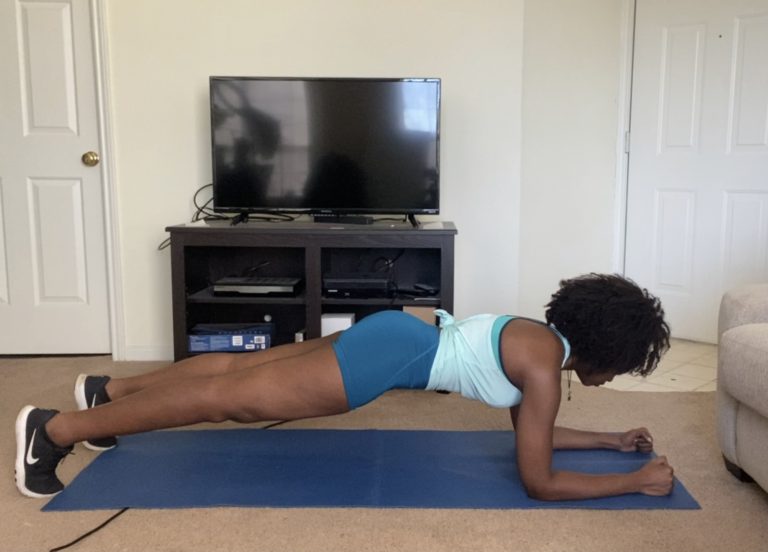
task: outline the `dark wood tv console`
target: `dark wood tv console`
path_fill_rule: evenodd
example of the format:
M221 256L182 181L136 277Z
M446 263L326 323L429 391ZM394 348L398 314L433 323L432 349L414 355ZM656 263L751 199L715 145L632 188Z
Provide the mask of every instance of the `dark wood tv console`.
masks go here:
M357 320L380 310L413 307L442 308L452 312L454 289L454 240L457 230L452 222L425 223L416 228L409 223L378 222L368 225L338 225L307 222L249 223L232 226L227 223L212 222L175 225L166 228L171 238L172 285L174 352L176 361L188 357L188 331L198 323L255 323L270 319L274 325L273 346L294 341L296 333L303 331L308 339L321 337L321 315L327 313L354 313ZM299 292L289 296L217 295L213 294L213 283L223 277L244 275L298 277L304 282ZM348 275L385 276L390 285L385 293L356 291L347 296L323 292L323 275Z

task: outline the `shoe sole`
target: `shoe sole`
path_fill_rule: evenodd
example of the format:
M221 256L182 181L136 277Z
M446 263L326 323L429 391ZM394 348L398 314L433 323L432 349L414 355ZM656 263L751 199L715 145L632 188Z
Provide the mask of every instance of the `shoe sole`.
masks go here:
M79 410L87 410L92 407L88 405L85 391L85 382L88 375L86 374L80 374L76 380L74 391L74 396ZM115 446L103 447L95 445L86 440L82 442L83 446L94 451L103 451L112 449Z
M25 459L27 447L26 438L27 421L30 413L35 410L35 406L25 406L17 416L15 428L16 440L15 480L17 488L23 495L33 498L46 498L54 496L59 492L48 494L41 494L30 490L25 486L26 472L25 465L26 467Z

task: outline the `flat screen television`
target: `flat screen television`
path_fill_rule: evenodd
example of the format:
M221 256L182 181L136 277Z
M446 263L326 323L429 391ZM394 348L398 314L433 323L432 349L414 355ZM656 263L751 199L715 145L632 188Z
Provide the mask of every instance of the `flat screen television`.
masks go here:
M210 98L214 210L218 212L245 213L303 213L333 215L362 214L438 214L439 208L440 78L302 78L230 77L210 76Z

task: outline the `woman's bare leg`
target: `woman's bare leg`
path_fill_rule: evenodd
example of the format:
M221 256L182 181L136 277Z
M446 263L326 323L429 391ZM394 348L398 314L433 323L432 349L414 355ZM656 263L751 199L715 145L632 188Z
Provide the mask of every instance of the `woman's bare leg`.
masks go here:
M152 372L124 378L113 378L106 385L107 394L113 401L126 396L160 384L173 382L192 377L209 376L214 376L250 368L278 360L304 354L330 343L338 336L334 334L322 338L283 345L252 353L209 353L188 358L172 364Z
M46 425L47 434L57 445L66 446L84 440L188 425L200 422L219 422L227 420L242 422L294 419L339 414L349 410L339 365L329 339L324 339L314 347L302 347L303 353L278 357L270 361L234 371L226 371L222 373L179 378L175 381L159 381L153 385L103 405L83 411L63 412L52 418Z

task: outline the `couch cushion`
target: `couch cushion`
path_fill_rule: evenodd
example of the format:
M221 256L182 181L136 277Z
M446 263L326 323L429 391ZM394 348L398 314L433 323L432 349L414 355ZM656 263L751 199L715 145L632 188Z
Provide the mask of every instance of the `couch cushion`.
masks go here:
M746 404L763 416L768 417L768 323L759 323L740 326L726 331L721 337L719 348L718 369L718 385L737 400Z
M744 285L731 290L724 294L719 308L718 335L722 335L727 330L744 324L768 322L768 283Z

